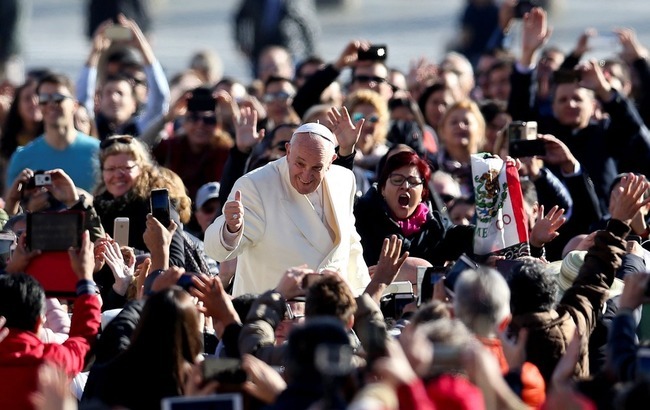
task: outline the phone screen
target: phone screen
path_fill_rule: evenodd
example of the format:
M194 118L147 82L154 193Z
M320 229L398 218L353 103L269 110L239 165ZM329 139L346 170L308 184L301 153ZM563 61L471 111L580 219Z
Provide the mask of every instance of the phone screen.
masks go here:
M448 289L453 291L455 283L459 276L462 272L468 269L478 269L478 264L470 258L464 254L454 263L454 264L446 275L445 285Z
M207 357L201 363L204 380L215 380L221 383L228 384L243 384L246 380L247 376L241 365L240 359L213 357Z
M151 210L152 214L163 226L168 227L170 223L169 194L167 189L156 189L151 191Z
M50 251L61 251L68 250L70 247L77 248L81 247L81 237L83 226L83 213L79 212L46 212L42 213L33 213L27 214L27 239L28 247L33 250Z

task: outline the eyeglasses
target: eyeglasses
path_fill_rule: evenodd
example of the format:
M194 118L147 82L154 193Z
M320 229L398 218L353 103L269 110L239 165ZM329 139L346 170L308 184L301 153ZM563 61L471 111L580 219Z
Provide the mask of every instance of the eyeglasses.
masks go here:
M383 83L388 81L384 78L376 76L360 75L358 75L354 77L354 82L367 83L374 82L378 84Z
M364 114L359 112L355 112L352 116L352 120L355 124L365 118L366 121L374 124L378 122L380 118L376 115L372 115L368 117L364 117Z
M193 122L197 122L201 121L206 125L212 126L217 124L217 119L216 115L210 114L205 115L197 112L192 112L194 113L189 113L186 118L188 120Z
M128 166L115 167L105 168L104 167L103 172L108 173L128 173L139 165L135 164L134 165Z
M57 104L59 104L66 99L72 99L72 97L68 95L66 95L59 93L52 93L50 94L46 93L42 93L38 94L38 100L40 105L45 105L49 102L54 102Z
M102 141L101 141L100 145L100 149L104 149L111 146L116 143L127 144L129 144L133 142L133 137L129 136L119 136L115 137L109 137Z
M407 187L416 187L423 184L422 178L415 176L407 176L399 174L394 173L390 174L388 179L391 184L398 187L403 185L406 180L407 183Z
M275 93L268 93L264 94L263 99L264 103L269 103L280 100L285 101L293 97L293 95L289 93L282 91Z

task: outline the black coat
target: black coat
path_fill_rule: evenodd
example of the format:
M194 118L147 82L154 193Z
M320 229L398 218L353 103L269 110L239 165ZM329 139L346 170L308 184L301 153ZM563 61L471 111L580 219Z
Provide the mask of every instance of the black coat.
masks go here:
M356 222L356 228L361 238L365 261L369 266L377 264L384 239L394 234L403 240L402 251L409 251L410 256L426 259L435 266L441 266L446 261L455 261L462 253L473 254L473 244L474 226L456 226L445 222L438 212L430 212L428 219L424 224L420 231L407 237L404 236L396 220L391 217L386 204L375 184L357 201L354 211Z

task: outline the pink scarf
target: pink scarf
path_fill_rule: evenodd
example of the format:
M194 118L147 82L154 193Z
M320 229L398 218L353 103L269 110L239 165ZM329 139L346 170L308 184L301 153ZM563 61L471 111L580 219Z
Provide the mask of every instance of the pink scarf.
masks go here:
M429 209L425 203L420 203L416 209L411 216L406 219L397 221L404 235L404 236L408 237L415 233L419 231L421 227L427 220Z

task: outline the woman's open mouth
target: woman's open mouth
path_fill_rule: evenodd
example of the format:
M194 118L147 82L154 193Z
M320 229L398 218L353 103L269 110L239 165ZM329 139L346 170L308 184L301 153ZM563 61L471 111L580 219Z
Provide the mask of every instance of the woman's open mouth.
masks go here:
M401 194L398 198L398 202L400 206L405 207L406 207L409 205L410 201L410 196L407 194Z

